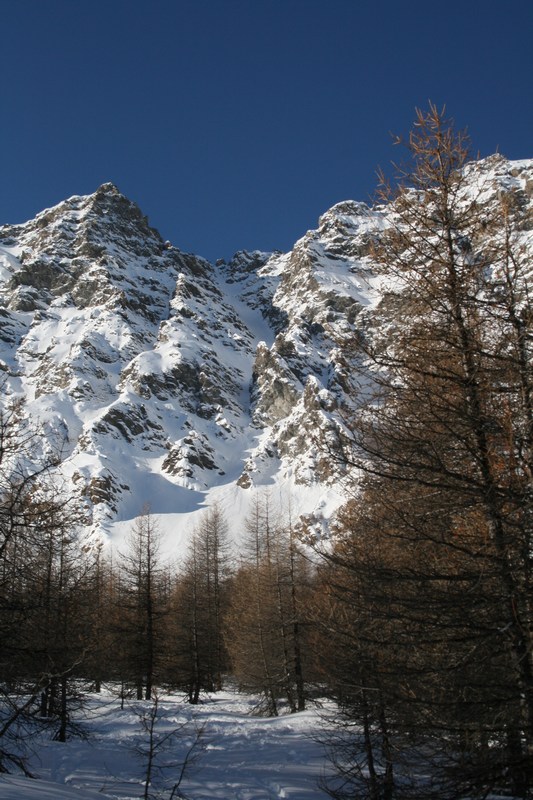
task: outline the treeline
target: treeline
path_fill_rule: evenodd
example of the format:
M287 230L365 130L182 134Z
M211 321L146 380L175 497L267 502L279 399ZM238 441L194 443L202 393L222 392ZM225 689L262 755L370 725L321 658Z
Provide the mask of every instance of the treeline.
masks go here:
M17 759L8 739L26 712L53 721L56 738L66 738L75 688L82 678L97 690L106 680L139 698L150 698L155 685L182 689L193 704L229 679L260 696L262 712L301 711L311 695L330 696L338 709L330 733L335 774L324 786L333 798L365 800L487 798L491 793L525 799L533 795L533 375L531 358L533 313L530 299L531 203L525 193L502 184L497 199L480 168L473 182L466 139L434 106L419 115L406 147L410 160L391 187L383 179L380 199L387 204L387 224L370 245L382 299L369 313L361 311L357 338L339 342L339 351L349 353L353 406L340 411L337 446L328 432L329 457L339 459L358 480L347 488L351 497L338 514L330 545L310 555L300 544L301 532L266 496L259 496L247 521L239 557L229 549L236 536L219 508L208 509L193 535L187 558L173 569L160 560L158 532L148 511L134 523L126 550L111 560L77 535L81 523L45 477L57 458L41 452L19 404L6 407L0 419L0 681L4 698L0 737L4 769Z
M160 557L161 535L148 508L135 520L121 550L114 552L87 538L77 507L55 487L51 472L61 458L41 452L42 441L24 414L23 402L17 401L0 412L0 692L0 770L24 765L19 757L22 722L32 719L49 725L54 738L64 742L75 727L80 685L98 692L104 684L113 685L124 703L127 698L151 700L158 686L183 691L190 703L199 703L202 693L219 691L230 676L243 689L259 695L258 712L276 715L280 708L293 712L305 708L306 693L304 661L307 656L302 606L304 593L309 591L309 564L301 553L291 523L284 523L266 494L257 498L241 538L244 547L238 557L231 546L237 532L230 536L228 522L217 506L205 511L192 535L186 555L175 565Z

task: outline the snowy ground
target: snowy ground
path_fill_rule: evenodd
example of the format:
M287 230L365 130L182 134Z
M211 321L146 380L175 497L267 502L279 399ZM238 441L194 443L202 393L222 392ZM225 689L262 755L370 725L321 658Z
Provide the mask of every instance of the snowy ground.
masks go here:
M293 715L265 718L252 715L254 700L241 695L223 692L205 700L200 706L191 707L179 696L161 696L158 702L158 717L154 731L154 743L158 749L150 794L152 800L169 800L187 754L192 756L175 797L190 800L323 800L327 795L318 788L317 781L329 768L322 746L314 739L320 728L320 714L316 709ZM151 703L130 701L122 711L116 695L90 695L83 722L86 739L73 738L64 744L44 739L36 748L29 765L37 781L0 774L0 800L81 800L113 798L117 800L131 800L143 797L148 735L141 726L141 715L154 707Z

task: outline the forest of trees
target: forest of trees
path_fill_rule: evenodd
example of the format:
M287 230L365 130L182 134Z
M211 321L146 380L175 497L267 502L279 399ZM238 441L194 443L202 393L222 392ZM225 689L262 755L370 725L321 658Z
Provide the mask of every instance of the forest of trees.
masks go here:
M244 543L238 559L230 546L236 535L218 506L205 511L194 532L184 562L171 566L160 557L160 533L147 507L134 523L124 552L110 554L83 536L83 520L49 477L61 454L45 452L19 401L3 407L0 420L0 770L24 769L20 744L26 722L39 720L59 742L72 734L81 687L115 686L120 696L151 700L157 687L179 688L193 704L229 683L259 696L258 714L298 713L314 697L330 697L339 709L330 740L337 777L324 788L337 800L400 800L410 798L486 798L492 792L519 798L533 797L533 437L532 308L528 289L529 265L520 237L526 226L519 195L501 193L496 207L465 190L469 156L467 139L433 106L419 114L406 146L408 163L399 169L392 186L383 178L378 199L392 207L390 227L371 245L384 300L350 343L354 405L340 412L341 446L335 453L357 478L346 486L348 499L335 518L331 541L319 550L301 544L301 527L265 493L258 495L239 539ZM357 386L371 387L362 399Z

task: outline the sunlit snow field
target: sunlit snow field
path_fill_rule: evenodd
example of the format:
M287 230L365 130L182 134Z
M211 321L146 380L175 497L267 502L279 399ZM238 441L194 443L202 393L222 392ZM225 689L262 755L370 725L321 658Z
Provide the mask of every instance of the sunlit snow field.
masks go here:
M192 800L321 800L328 796L318 786L319 778L330 769L324 750L317 740L321 725L321 711L317 708L297 714L268 718L253 715L254 699L228 692L222 692L207 698L197 707L189 706L180 695L162 695L158 701L158 717L154 731L154 741L157 746L169 732L177 730L176 737L170 737L157 754L149 796L155 800L168 800L179 779L182 765L189 752L190 761L174 797ZM72 738L65 743L54 742L45 737L32 745L34 752L28 764L36 780L0 774L0 800L88 800L92 798L126 800L143 797L148 736L141 726L141 714L154 707L150 702L127 701L123 710L116 695L89 695L86 709L79 715L85 738Z

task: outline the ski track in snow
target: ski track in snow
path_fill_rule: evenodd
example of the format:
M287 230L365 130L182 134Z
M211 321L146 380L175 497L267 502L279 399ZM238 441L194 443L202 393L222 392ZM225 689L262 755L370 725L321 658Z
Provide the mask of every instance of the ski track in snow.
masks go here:
M155 734L167 732L187 721L188 725L162 757L171 764L165 776L156 776L152 785L153 797L164 800L169 797L185 755L194 740L196 728L204 727L202 738L204 749L188 770L180 788L189 800L323 800L326 796L316 783L329 766L323 748L314 738L320 727L319 713L315 710L273 718L253 717L252 712L257 699L222 691L196 707L185 704L181 695L161 696L159 706L162 712ZM135 800L143 795L143 766L134 748L147 740L141 731L138 713L151 707L149 702L131 702L121 711L118 697L90 695L83 728L89 735L87 740L73 738L63 744L44 739L30 760L30 768L38 779L34 780L0 774L0 800L88 800L92 799Z

